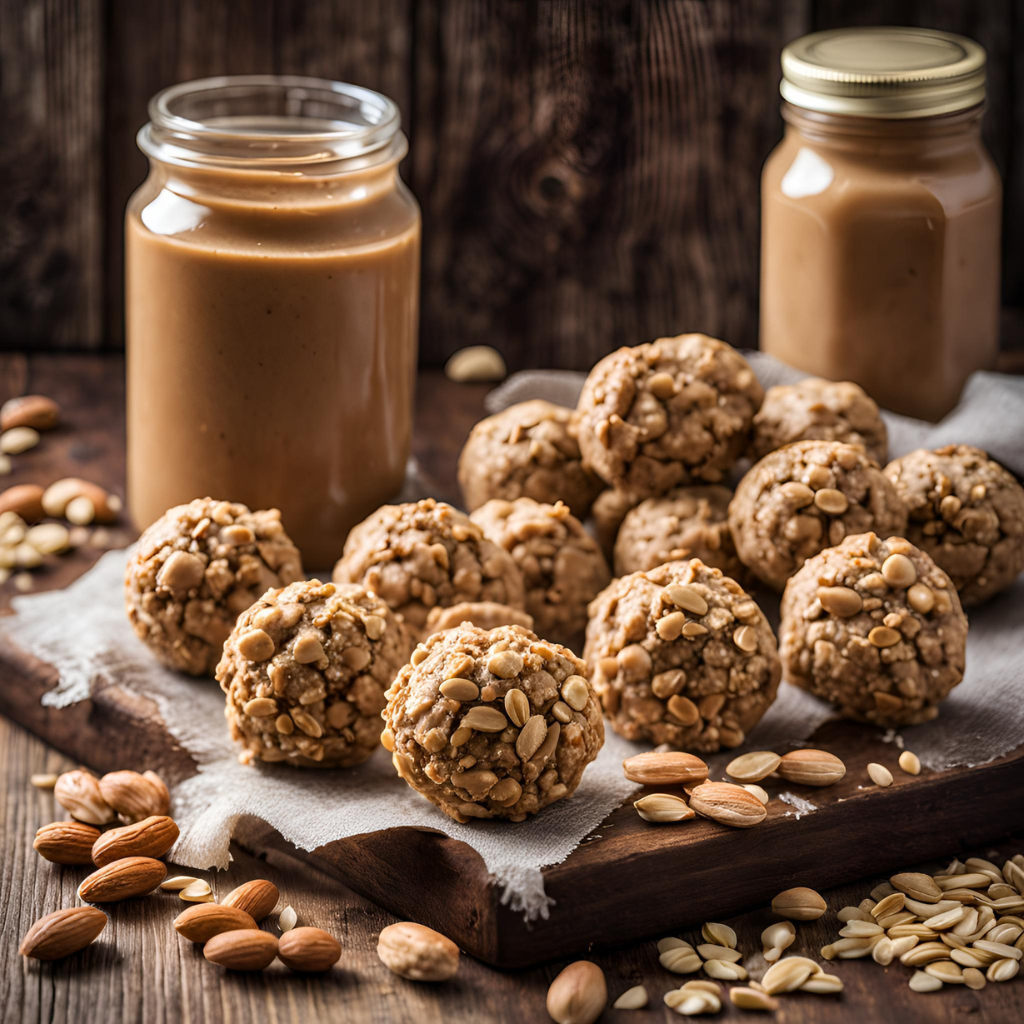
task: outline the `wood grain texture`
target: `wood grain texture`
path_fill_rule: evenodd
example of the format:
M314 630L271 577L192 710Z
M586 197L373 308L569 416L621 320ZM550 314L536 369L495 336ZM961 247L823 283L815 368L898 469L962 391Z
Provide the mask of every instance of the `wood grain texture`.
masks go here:
M760 164L779 133L775 81L778 48L801 29L801 4L786 8L760 0L733 4L580 2L543 5L423 5L419 10L416 130L411 179L424 207L424 360L436 362L464 343L494 343L513 366L587 367L612 348L687 329L702 330L748 345L756 342Z
M925 24L973 35L989 50L989 106L985 134L1005 180L1004 303L1024 308L1024 253L1013 243L1024 214L1024 72L1013 56L1022 46L1024 19L1015 0L715 0L453 0L419 4L399 0L0 0L0 52L6 123L0 142L0 208L6 223L0 246L0 347L117 349L123 344L123 209L147 170L134 142L151 94L176 81L218 74L281 72L339 77L381 90L399 102L413 148L403 171L424 209L422 361L435 366L461 345L488 341L502 350L511 366L587 367L611 348L689 329L713 332L738 345L756 344L759 234L758 181L762 162L780 135L778 54L784 42L809 30L845 24Z
M105 47L102 0L3 0L0 4L0 86L4 123L0 139L0 305L0 344L55 349L98 346L104 330L102 311L103 166L101 149Z

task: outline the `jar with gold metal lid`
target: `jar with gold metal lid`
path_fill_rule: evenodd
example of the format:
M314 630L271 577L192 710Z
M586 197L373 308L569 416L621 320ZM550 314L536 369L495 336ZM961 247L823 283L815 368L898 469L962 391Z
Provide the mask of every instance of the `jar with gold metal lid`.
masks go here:
M993 365L998 346L1002 182L980 136L985 93L985 51L974 41L944 32L914 28L860 28L815 33L792 42L782 53L784 137L766 161L762 176L761 346L766 351L813 375L859 382L884 408L936 420L954 407L969 373Z

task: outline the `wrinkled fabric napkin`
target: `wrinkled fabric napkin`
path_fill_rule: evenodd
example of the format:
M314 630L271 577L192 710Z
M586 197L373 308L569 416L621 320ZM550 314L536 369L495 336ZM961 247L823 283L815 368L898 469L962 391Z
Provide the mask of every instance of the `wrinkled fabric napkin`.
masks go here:
M531 920L549 913L541 869L560 862L637 788L623 778L620 761L641 749L607 730L605 748L585 773L577 793L523 824L481 821L462 826L413 793L396 775L383 748L363 766L350 770L300 771L281 765L241 767L225 731L223 695L215 682L184 677L159 666L131 631L123 609L123 575L127 552L115 550L66 590L14 599L15 615L0 624L18 645L57 667L61 681L43 700L50 707L68 706L114 684L154 698L170 734L195 759L199 773L175 787L173 812L182 834L172 854L174 861L195 869L226 868L232 835L245 840L247 823L262 819L299 849L310 850L336 839L394 827L416 827L437 831L467 843L480 854L508 904ZM1024 621L1024 579L1014 589L971 613L966 678L945 703L937 721L905 730L905 742L933 769L990 761L1024 742L1024 711L1017 668ZM1024 475L1024 380L980 372L971 379L959 407L937 426L887 414L892 454L954 442L978 444L1020 475ZM783 749L806 740L830 715L828 707L802 691L783 684L777 699L745 747ZM583 379L581 374L531 371L513 376L487 398L490 411L536 396L573 406ZM765 386L802 376L756 352L750 359ZM768 616L777 622L777 600L765 600ZM811 813L814 804L802 800L792 813ZM712 760L717 773L734 752ZM403 497L416 497L414 480Z

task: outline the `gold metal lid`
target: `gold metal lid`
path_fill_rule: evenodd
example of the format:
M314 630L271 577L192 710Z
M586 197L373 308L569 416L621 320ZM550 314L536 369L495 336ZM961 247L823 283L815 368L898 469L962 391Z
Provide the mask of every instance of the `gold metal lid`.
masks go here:
M783 79L779 90L787 101L799 107L827 113L891 119L927 117L967 109L984 101L986 50L972 39L940 31L908 27L878 27L830 30L804 36L785 46L781 56Z

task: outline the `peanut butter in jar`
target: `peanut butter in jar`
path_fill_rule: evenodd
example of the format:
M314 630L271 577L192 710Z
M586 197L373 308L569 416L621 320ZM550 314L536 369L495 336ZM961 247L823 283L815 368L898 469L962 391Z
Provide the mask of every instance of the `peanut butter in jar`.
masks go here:
M885 408L936 421L955 405L969 373L992 366L998 350L1000 257L1001 181L981 139L985 54L980 45L962 37L924 29L880 28L820 32L794 41L782 53L785 136L767 160L762 177L761 348L816 377L856 381Z
M128 362L128 492L133 518L142 529L173 505L208 496L282 511L283 523L311 569L328 566L339 556L349 528L401 489L409 453L417 350L420 226L419 208L397 172L407 147L394 103L371 90L317 79L255 76L203 80L173 87L155 97L138 143L150 160L150 175L130 201L126 215L126 287Z

